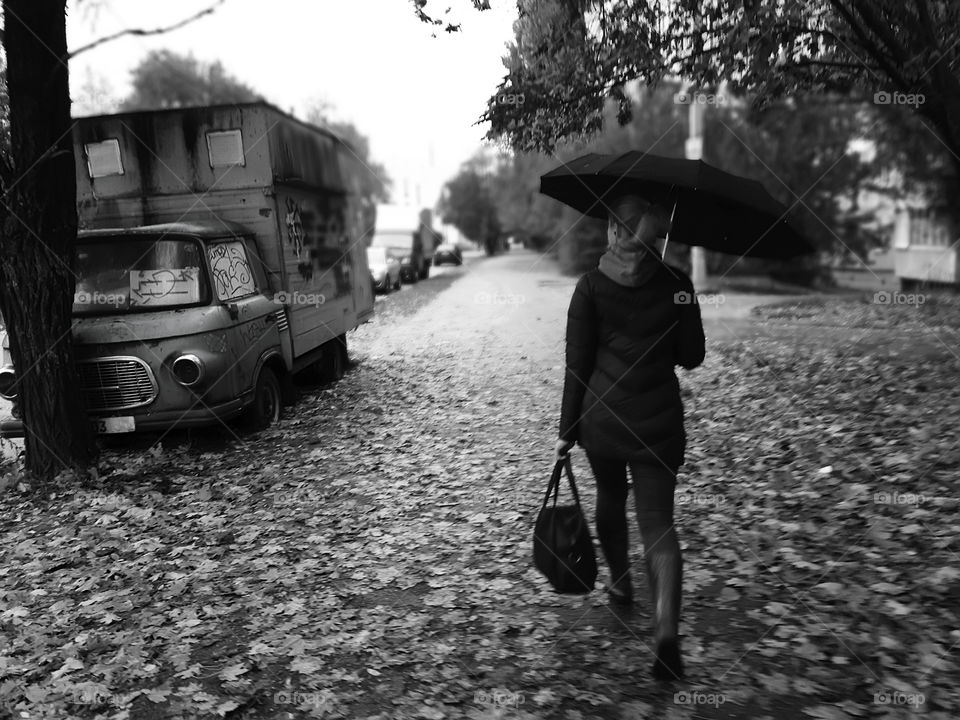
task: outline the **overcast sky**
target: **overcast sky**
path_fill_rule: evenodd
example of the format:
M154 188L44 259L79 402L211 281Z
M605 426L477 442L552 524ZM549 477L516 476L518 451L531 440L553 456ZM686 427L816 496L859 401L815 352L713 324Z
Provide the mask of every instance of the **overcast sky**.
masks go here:
M517 7L513 0L494 0L492 11L475 12L467 0L434 1L440 11L452 4L454 17L462 22L463 32L448 35L418 21L408 0L228 0L215 13L173 33L148 38L124 37L86 52L71 61L71 82L75 115L101 112L130 92L129 73L151 49L167 48L208 62L220 60L228 72L254 88L279 108L303 117L311 104L323 99L333 105L335 118L352 121L370 138L373 157L385 164L394 182L394 198L401 201L405 186L412 197L419 183L422 204L431 206L441 184L480 146L486 127L473 125L505 73L501 59L511 36ZM171 24L211 4L205 0L87 0L70 2L68 41L71 50L127 27L149 28ZM90 96L85 91L91 75L105 90Z

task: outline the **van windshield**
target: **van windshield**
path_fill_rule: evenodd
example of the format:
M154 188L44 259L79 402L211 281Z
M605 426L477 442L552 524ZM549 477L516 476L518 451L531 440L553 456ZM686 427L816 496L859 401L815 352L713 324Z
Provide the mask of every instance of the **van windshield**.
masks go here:
M138 312L168 309L207 303L209 296L205 273L202 269L203 253L201 244L193 238L160 239L118 234L112 237L81 240L77 246L77 281L73 309L74 315Z

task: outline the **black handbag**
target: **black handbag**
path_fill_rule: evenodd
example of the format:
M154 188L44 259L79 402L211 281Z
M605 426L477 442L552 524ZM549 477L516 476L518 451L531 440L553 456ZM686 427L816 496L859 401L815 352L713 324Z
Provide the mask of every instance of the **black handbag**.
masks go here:
M548 580L557 593L584 594L593 590L598 571L596 555L584 513L581 506L570 464L569 454L556 462L535 526L533 555L535 566ZM558 506L560 476L565 469L575 504Z

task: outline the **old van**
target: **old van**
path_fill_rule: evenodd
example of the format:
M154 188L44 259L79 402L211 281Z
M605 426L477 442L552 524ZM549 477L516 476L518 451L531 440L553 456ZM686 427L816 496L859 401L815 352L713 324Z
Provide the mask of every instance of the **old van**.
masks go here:
M113 433L215 424L246 412L257 426L267 426L279 418L292 374L313 366L333 380L342 375L346 360L346 333L372 317L374 302L361 227L358 162L348 146L335 135L297 120L265 103L128 113L78 119L74 128L80 228L77 245L73 335L81 392L98 432ZM15 400L16 374L5 346L0 385ZM24 424L16 418L0 424L3 436L22 436Z

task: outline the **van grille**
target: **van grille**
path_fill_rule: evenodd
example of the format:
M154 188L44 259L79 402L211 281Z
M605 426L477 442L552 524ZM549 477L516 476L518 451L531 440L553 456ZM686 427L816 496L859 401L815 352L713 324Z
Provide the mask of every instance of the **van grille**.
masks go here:
M286 332L288 328L288 323L285 308L281 308L281 309L275 312L274 315L276 319L276 324L278 329L281 333Z
M157 385L148 366L141 359L130 357L114 357L78 362L78 369L81 384L88 410L93 411L117 410L138 407L152 402L157 394Z

